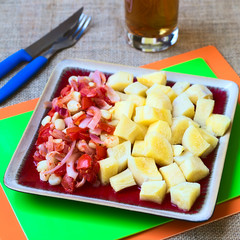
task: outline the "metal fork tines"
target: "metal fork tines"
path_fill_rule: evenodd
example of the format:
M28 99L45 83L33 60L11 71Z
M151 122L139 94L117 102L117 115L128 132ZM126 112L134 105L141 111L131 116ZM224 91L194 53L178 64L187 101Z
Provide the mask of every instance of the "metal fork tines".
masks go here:
M52 46L51 48L41 55L49 59L52 56L58 51L73 46L81 37L87 28L91 20L91 17L84 14L82 14L79 19L77 23L62 37L57 40Z

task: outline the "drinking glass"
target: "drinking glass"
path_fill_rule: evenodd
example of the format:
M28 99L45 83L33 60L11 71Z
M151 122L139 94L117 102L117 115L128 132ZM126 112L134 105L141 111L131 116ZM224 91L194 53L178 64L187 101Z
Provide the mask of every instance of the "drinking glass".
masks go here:
M147 52L157 52L165 50L176 43L178 38L178 26L177 28L178 16L179 0L125 0L125 18L127 29L127 39L129 44L134 47L142 51Z

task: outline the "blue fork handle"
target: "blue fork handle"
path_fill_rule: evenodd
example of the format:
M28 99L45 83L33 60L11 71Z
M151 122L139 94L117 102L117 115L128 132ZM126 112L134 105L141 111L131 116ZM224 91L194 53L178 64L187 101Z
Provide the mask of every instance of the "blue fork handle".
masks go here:
M11 55L1 62L0 63L0 78L1 78L9 72L19 64L22 62L29 62L33 59L32 58L24 49L22 49Z
M28 64L4 85L0 90L0 103L7 99L10 96L17 90L33 76L46 64L48 59L42 56L40 56L36 58Z

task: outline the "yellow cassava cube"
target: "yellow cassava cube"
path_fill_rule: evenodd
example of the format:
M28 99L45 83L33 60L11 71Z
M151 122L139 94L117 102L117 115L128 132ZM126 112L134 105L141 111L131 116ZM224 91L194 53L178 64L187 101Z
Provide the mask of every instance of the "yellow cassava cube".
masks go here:
M142 134L142 131L138 124L133 121L123 114L116 127L114 133L114 135L124 139L127 140L129 140L132 144L138 136Z
M171 112L172 108L172 104L169 98L165 93L161 92L154 94L156 93L148 94L146 100L146 105L157 108L158 109L169 109Z
M154 94L158 94L162 92L163 93L167 95L171 101L172 102L177 96L177 95L173 89L169 86L161 85L157 83L155 83L152 87L147 90L146 93L148 95Z
M192 125L188 127L184 133L183 137L182 138L182 145L196 156L200 156L205 153L205 151L209 148L210 144L204 139L198 129Z
M135 108L136 113L134 119L135 122L141 124L146 125L150 125L150 124L159 120L159 116L158 111L156 108L148 106L140 106Z
M184 82L184 81L182 82L176 82L172 87L172 88L177 95L179 95L184 92L190 87L190 83L188 82Z
M126 101L128 99L128 95L124 93L117 91L115 91L120 98L120 101Z
M177 206L179 208L184 210L189 211L200 194L200 184L198 183L183 182L185 183L181 183L175 186L170 189L171 202Z
M133 83L133 74L126 72L121 71L114 74L109 77L107 82L106 84L114 89L114 90L122 92L120 91L122 91L129 85L132 83Z
M173 153L173 155L174 157L179 156L183 153L184 149L185 148L181 145L177 144L176 145L172 145Z
M196 104L196 109L194 117L194 121L196 122L203 127L206 125L206 121L208 117L212 114L214 107L214 105L215 101L211 99L206 99L202 98L198 100Z
M198 127L198 124L196 123L191 119L187 117L183 116L181 116L173 118L173 122L171 127L172 133L171 144L181 144L182 142L182 138L185 131L190 125L192 125L196 127Z
M199 84L195 84L191 86L185 91L185 93L189 98L192 102L192 103L196 104L199 99L203 98L208 99L212 99L213 97L212 93L206 86Z
M110 178L110 184L112 188L113 188L115 192L117 192L125 188L130 187L136 185L136 183L130 170L128 169L127 169L122 172Z
M166 194L166 185L165 181L147 181L149 182L144 182L141 187L140 196L140 200L155 202L159 204L161 204Z
M175 163L176 162L178 165L179 167L187 158L191 157L195 157L194 156L190 151L186 150L184 150L184 151L181 155L177 156L176 155L173 159Z
M118 103L117 101L114 107L113 118L116 119L120 120L123 114L127 116L130 120L131 119L133 114L134 108L134 103L129 101L119 101Z
M191 182L195 182L200 180L204 178L209 174L209 170L200 158L196 156L189 156L180 164L180 168L182 171L187 181Z
M210 145L206 151L205 151L203 155L202 153L202 157L204 157L211 153L214 150L218 143L218 138L214 136L206 130L204 129L199 128L200 133L202 136Z
M137 157L144 157L145 155L145 143L144 141L136 140L133 145L132 156Z
M162 167L159 169L161 174L162 174L163 179L166 181L167 187L167 192L169 192L170 188L178 184L186 181L186 180L182 172L176 163L173 163L166 166Z
M168 122L168 123L171 127L172 123L172 115L170 110L168 109L157 109L158 115L159 120L162 120Z
M147 89L149 88L139 82L135 82L133 83L132 83L125 88L124 91L127 94L133 94L138 95L144 97L145 97Z
M100 161L99 162L100 169L99 172L99 178L102 184L105 185L109 183L109 179L113 176L117 174L118 170L118 161L113 158L109 157L109 158L104 159Z
M210 132L211 132L216 136L223 136L229 127L229 126L231 122L230 118L228 116L220 114L211 114L206 121L206 129Z
M138 125L139 131L138 135L136 136L135 140L143 140L144 139L148 129L148 127L142 124L138 124L140 123L136 124Z
M137 77L137 80L144 85L148 87L150 87L155 83L161 84L162 85L166 85L167 80L166 75L166 73L162 71L157 71L159 72L155 72L153 73L147 74Z
M129 94L131 95L125 94L129 97L127 97L127 101L133 102L135 106L135 107L144 106L146 102L146 98L135 94Z
M126 141L113 147L107 149L108 156L113 158L117 160L118 162L118 172L120 172L127 168L127 162L128 158L131 154L131 143L130 141Z
M150 133L151 132L157 132L161 134L162 135L167 138L168 141L170 141L172 133L171 134L171 129L169 125L166 121L158 120L158 121L151 124L149 126L146 134Z
M191 118L193 118L195 113L194 111L194 107L193 103L189 100L188 96L184 93L183 93L178 96L178 97L174 99L173 104L173 117L184 116Z
M156 132L151 132L147 134L146 135L144 140L145 142L145 153L146 157L154 158L157 164L158 164L161 166L167 165L173 162L173 154L171 145L167 139L160 134Z
M153 158L139 157L134 157L130 156L128 159L128 166L133 175L134 178L137 184L140 186L145 182L150 181L161 181L162 179L162 177L160 173L157 168L156 164Z

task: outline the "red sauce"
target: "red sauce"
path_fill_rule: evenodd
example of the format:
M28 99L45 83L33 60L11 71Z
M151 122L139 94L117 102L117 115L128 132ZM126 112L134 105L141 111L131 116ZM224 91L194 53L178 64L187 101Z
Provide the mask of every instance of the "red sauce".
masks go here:
M170 200L170 194L167 194L162 204L157 204L152 202L142 201L139 200L139 194L140 190L139 187L135 186L122 190L116 193L111 187L110 185L104 186L94 187L87 183L82 187L76 190L73 194L74 195L89 197L95 199L101 199L116 202L145 207L155 209L167 210L177 212L184 212L184 211L173 205ZM62 193L66 193L61 185L55 186L50 185L46 182L41 181L39 178L39 174L36 169L36 163L34 163L33 156L35 149L34 144L28 153L25 158L22 164L18 174L18 183L25 186L43 190L57 192ZM195 203L190 211L188 211L189 214L193 214L199 212L204 202L208 187L212 169L214 161L216 161L216 155L217 147L206 159L202 159L205 164L210 170L210 175L204 179L198 182L201 184L201 193L199 197ZM227 93L223 90L218 88L207 87L212 91L215 102L214 113L224 114L227 97ZM58 86L53 98L59 95L62 88L68 84L68 78L73 75L89 76L89 71L86 71L78 69L66 69L60 78ZM168 83L170 86L174 83L170 81ZM107 78L111 74L105 73ZM36 143L34 139L33 144Z

